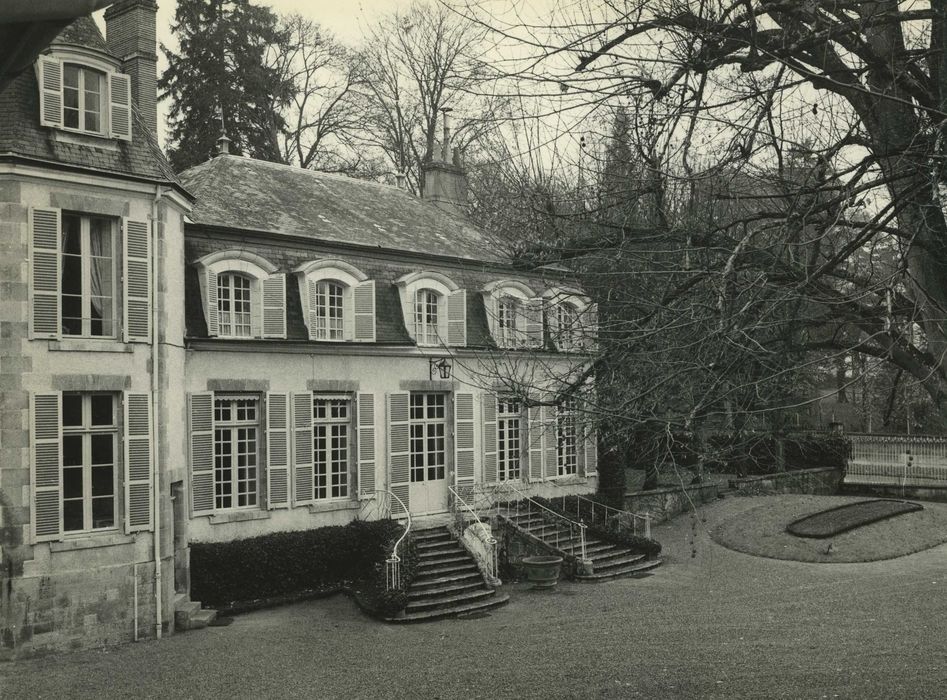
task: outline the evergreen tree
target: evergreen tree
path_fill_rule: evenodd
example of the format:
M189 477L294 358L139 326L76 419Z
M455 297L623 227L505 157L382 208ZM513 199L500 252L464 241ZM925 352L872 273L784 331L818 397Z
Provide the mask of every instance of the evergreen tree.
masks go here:
M282 38L276 15L268 8L255 6L247 0L178 0L173 31L179 46L177 53L161 45L170 65L157 83L162 97L171 97L169 158L175 170L180 171L204 161L214 153L216 142L221 133L220 115L223 115L227 136L232 140L231 152L269 161L281 161L278 136L284 125L280 112L290 95L291 86L281 78L275 68L267 64L267 54Z

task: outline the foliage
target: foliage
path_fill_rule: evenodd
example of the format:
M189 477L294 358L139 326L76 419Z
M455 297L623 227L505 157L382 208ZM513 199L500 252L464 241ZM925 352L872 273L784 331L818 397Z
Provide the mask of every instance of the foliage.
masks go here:
M177 50L161 45L169 66L157 82L161 98L170 98L170 136L169 159L177 172L204 161L215 152L216 142L221 134L221 114L231 143L231 152L269 161L281 162L278 135L285 125L280 110L289 98L291 85L266 61L268 51L285 39L278 26L276 16L269 8L252 4L247 0L178 0L172 32L178 44Z
M191 589L193 597L212 607L225 606L235 602L279 597L358 580L372 579L376 574L376 566L388 556L391 545L400 533L400 525L392 520L371 521L354 521L344 526L323 527L311 530L278 533L221 543L192 543L191 548Z
M761 475L790 470L825 467L835 467L844 468L851 449L849 441L845 437L813 434L792 435L748 434L741 435L721 433L708 437L708 453L715 455L706 465L707 469L747 475Z
M383 618L393 617L403 611L408 603L407 592L417 572L419 559L415 540L409 536L403 543L399 552L402 588L387 591L387 574L384 562L375 565L374 575L361 580L353 592L361 608L374 617Z

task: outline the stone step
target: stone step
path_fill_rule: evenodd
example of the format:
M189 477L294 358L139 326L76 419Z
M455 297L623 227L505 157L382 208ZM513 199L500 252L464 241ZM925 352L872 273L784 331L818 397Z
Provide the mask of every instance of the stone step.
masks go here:
M473 570L440 576L416 577L411 584L410 590L421 589L428 587L436 587L442 584L467 581L471 582L482 583L483 579L480 570Z
M217 611L209 609L202 609L190 616L189 625L188 629L200 629L206 627L217 618Z
M596 572L610 568L638 563L645 559L645 555L638 554L626 550L607 557L590 557L593 562L593 568Z
M603 572L597 572L590 575L582 575L576 576L576 580L584 582L602 582L624 577L633 577L641 575L661 565L662 561L658 559L646 561L631 565L622 567L610 568Z
M473 562L468 558L465 563L447 564L448 565L426 567L422 568L420 566L416 578L429 577L436 577L454 573L465 572L475 572L479 573L479 570Z
M470 577L459 580L447 582L432 586L417 587L413 582L406 596L410 599L414 599L426 596L433 596L446 595L463 590L469 590L482 588L484 584L481 577Z
M493 609L506 604L510 597L505 594L496 594L487 598L474 602L447 608L417 612L387 619L390 623L410 623L432 621L445 618L469 615Z
M417 542L423 542L441 539L452 539L450 531L443 527L416 531L412 531L412 535Z
M493 589L481 588L474 590L457 592L452 595L442 596L434 596L411 599L404 610L406 614L423 611L450 608L471 603L491 597L496 593Z
M454 553L446 554L440 554L435 557L425 558L422 556L418 564L419 572L423 571L430 567L453 563L470 561L470 555L465 551L459 550Z
M443 539L429 539L415 543L419 552L424 552L433 550L435 551L442 548L449 547L457 547L456 541L451 537Z

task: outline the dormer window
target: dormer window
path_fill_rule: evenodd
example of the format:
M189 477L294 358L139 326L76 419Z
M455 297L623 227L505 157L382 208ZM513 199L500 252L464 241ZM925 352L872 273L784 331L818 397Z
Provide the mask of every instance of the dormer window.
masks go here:
M63 125L68 128L95 133L102 133L104 125L103 105L106 82L106 73L72 63L64 63L63 68Z
M69 47L57 47L52 54L40 56L36 64L40 95L40 124L47 127L100 137L131 140L132 124L131 82L129 75L118 72L119 62L106 54L92 50Z
M541 347L543 340L542 309L544 301L535 297L533 290L521 282L514 280L503 280L490 283L483 290L484 298L490 330L494 341L499 348L510 349L529 347Z
M561 351L586 351L593 348L598 331L597 313L596 306L586 297L576 290L559 288L552 288L545 293L545 315L550 338L555 348Z
M418 346L441 346L462 347L467 344L466 290L461 288L447 276L437 272L416 272L404 276L396 280L402 305L405 329Z
M416 292L415 303L415 339L418 345L437 345L441 338L445 337L447 333L441 332L439 326L439 321L442 316L438 310L441 303L441 297L437 292L431 289L421 289Z
M557 332L555 340L557 347L561 350L572 350L575 346L578 333L577 322L578 324L578 313L575 305L567 301L563 301L556 305L554 311L556 315L555 326Z
M250 278L239 273L229 272L223 274L219 274L217 278L217 294L219 335L226 337L252 337L251 311L252 307L251 296L252 282Z
M245 250L228 250L210 254L196 261L204 304L208 336L226 338L286 338L286 304L285 273L279 273L277 267L262 257Z
M345 286L334 280L321 280L315 284L315 307L313 317L315 322L314 337L318 340L344 340L344 306Z
M324 342L375 342L375 282L353 265L339 259L323 259L309 262L296 268L300 297L310 340Z

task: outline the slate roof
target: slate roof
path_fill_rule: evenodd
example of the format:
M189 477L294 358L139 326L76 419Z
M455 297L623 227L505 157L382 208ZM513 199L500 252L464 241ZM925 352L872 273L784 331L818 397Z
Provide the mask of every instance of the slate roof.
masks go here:
M449 215L430 203L392 186L231 155L220 155L178 175L187 189L198 198L189 218L193 223L242 230L299 236L314 240L425 254L445 255L473 261L507 264L509 260L496 251L476 228L462 218Z
M56 138L58 134L67 134L53 128L39 126L39 91L35 71L27 68L0 93L0 157L11 155L32 158L124 176L131 176L181 186L160 148L155 137L145 125L137 111L133 109L132 140L100 139L96 137L68 134L68 140ZM53 43L70 43L104 50L105 42L93 20L84 16L66 27Z

